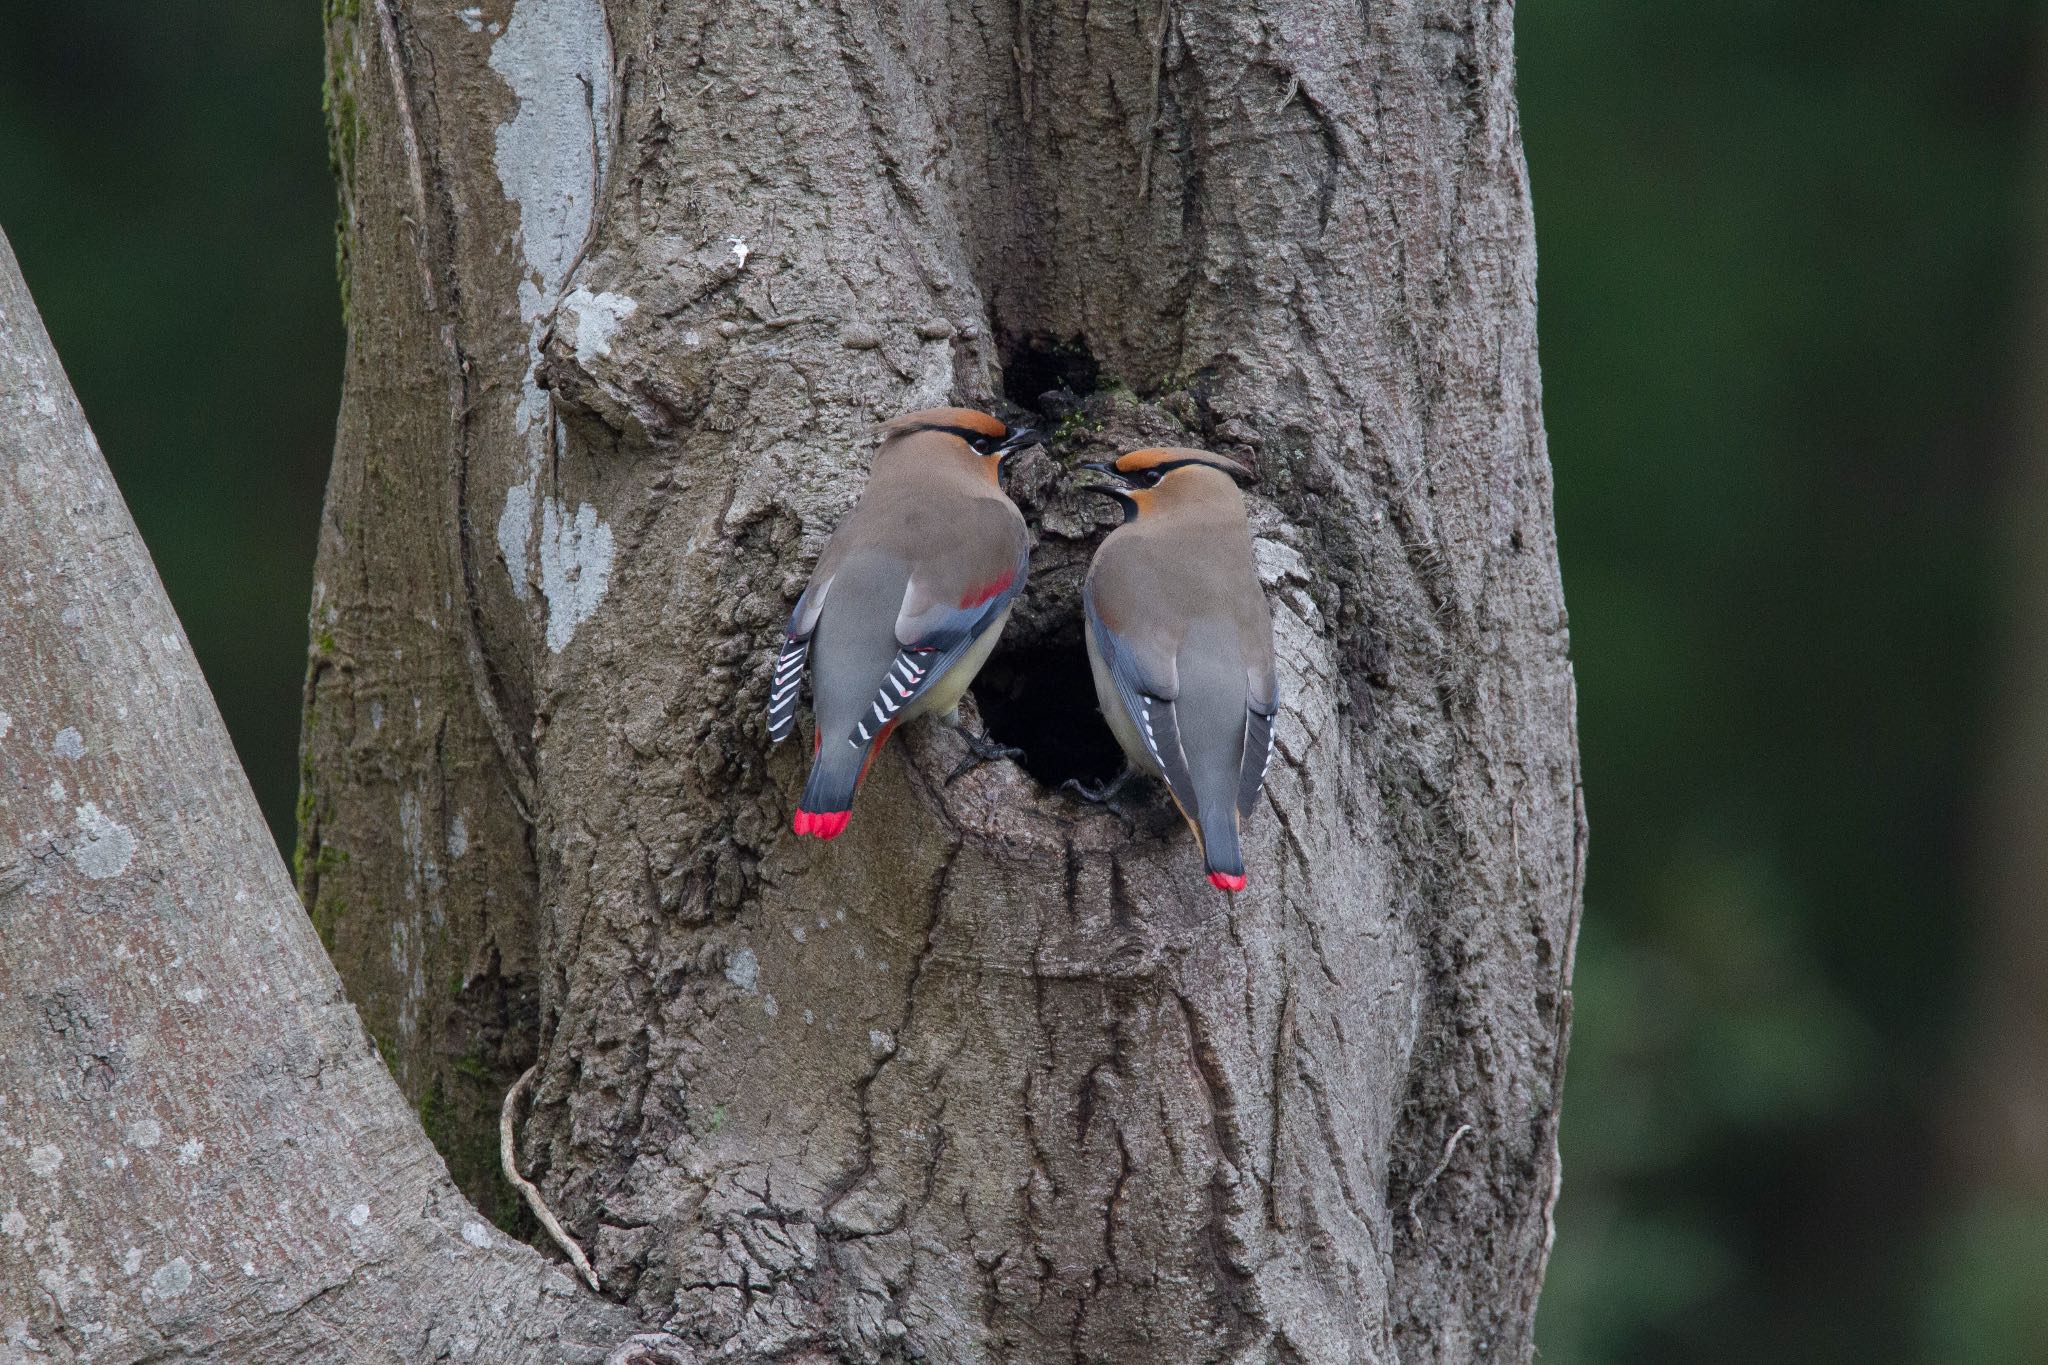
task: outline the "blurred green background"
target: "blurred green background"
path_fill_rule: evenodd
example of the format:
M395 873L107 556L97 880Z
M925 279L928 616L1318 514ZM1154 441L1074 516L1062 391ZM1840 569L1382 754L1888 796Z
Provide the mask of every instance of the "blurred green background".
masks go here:
M334 262L335 199L321 108L322 28L318 0L224 0L193 6L135 4L135 0L0 0L0 218L65 366L171 594L275 832L290 850L312 558L339 397L343 340Z
M1594 835L1566 1108L1566 1188L1540 1328L1545 1359L1566 1362L2048 1362L2048 1228L2009 1169L1983 1169L1959 1061L1999 1042L1980 1035L1981 974L2031 969L1985 906L1984 822L2009 632L2027 620L2009 498L2042 452L2025 419L2048 311L2035 301L2041 6L2007 1L1663 4L1549 0L1519 13L1520 87L1537 211L1547 405ZM195 644L269 816L289 847L306 597L341 364L316 4L253 0L192 7L0 1L0 217Z

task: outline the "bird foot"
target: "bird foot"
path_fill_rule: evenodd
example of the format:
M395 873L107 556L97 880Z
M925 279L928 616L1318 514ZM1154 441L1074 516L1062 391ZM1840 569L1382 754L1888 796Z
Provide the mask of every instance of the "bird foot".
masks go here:
M969 750L969 755L953 769L946 780L948 786L965 774L987 763L1001 759L1022 760L1025 755L1022 749L1001 744L985 734L968 729L965 725L954 725L954 729L963 739Z
M1092 785L1083 783L1079 778L1069 778L1061 784L1060 790L1064 791L1071 790L1089 804L1107 804L1112 794L1124 784L1124 777L1120 777Z
M1071 790L1087 803L1104 807L1123 824L1127 835L1135 835L1136 824L1131 814L1116 798L1131 787L1135 775L1128 769L1115 778L1091 786L1071 777L1061 784L1060 791Z

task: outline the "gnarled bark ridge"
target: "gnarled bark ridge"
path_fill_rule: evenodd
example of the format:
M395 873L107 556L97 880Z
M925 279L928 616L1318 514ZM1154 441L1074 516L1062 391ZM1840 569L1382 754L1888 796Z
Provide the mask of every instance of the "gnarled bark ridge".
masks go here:
M301 889L366 1018L466 1189L488 1205L496 1099L530 1061L543 1068L520 1154L619 1299L698 1346L818 1360L1450 1360L1526 1357L1557 1178L1555 1133L1582 849L1571 697L1534 348L1533 251L1504 7L1478 1L1338 7L1307 0L853 4L791 0L711 10L654 0L517 0L466 10L369 0L332 15L330 71L351 323L348 382L321 546L309 677ZM990 672L1006 688L1067 689L1032 771L996 764L947 785L959 739L911 730L876 764L848 835L825 847L786 834L803 755L767 745L762 716L775 632L825 535L857 494L874 423L914 406L1007 400L1071 415L1015 487L1039 540L1030 594ZM1079 652L1077 585L1101 517L1062 488L1057 461L1142 440L1215 446L1255 463L1254 528L1276 619L1285 703L1266 805L1248 830L1252 891L1224 900L1169 821L1137 832L1046 788L1064 731L1098 725Z

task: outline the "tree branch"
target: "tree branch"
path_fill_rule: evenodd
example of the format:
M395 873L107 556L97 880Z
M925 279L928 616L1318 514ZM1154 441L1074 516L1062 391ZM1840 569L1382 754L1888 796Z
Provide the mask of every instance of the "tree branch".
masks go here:
M93 1341L98 1355L218 1360L441 1359L487 1346L493 1361L598 1361L637 1326L624 1310L584 1295L535 1252L492 1229L463 1201L361 1029L291 887L181 629L53 351L4 236L0 236L0 743L0 1095L0 1132L19 1138L0 1158L0 1296L11 1330L65 1356L64 1342Z

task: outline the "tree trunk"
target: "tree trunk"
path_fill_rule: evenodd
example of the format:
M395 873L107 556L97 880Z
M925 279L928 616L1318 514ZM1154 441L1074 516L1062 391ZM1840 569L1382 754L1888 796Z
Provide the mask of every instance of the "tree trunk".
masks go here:
M0 1360L308 1362L387 1360L595 1361L633 1330L626 1312L578 1292L565 1274L485 1224L463 1201L375 1055L307 923L182 632L43 330L4 236L0 243L0 940Z
M329 97L343 195L349 370L316 578L300 888L374 1034L467 1191L509 1219L492 1174L498 1099L529 1062L541 1067L520 1154L618 1299L700 1347L810 1360L1525 1360L1558 1179L1555 1135L1584 837L1534 342L1533 252L1505 7L1472 0L1343 8L1305 0L853 4L784 0L706 10L657 0L500 0L472 9L354 0L331 7ZM876 420L925 404L1010 400L1068 420L1014 483L1038 539L1030 591L976 696L990 725L1033 755L947 783L961 741L914 727L876 763L848 835L826 847L787 834L805 755L768 747L762 718L775 633L824 537L858 492ZM1144 441L1209 445L1255 462L1254 529L1275 615L1285 703L1267 802L1248 830L1253 889L1230 902L1209 889L1173 821L1123 825L1050 789L1087 756L1096 719L1079 638L1078 584L1102 516L1066 490L1058 462Z

